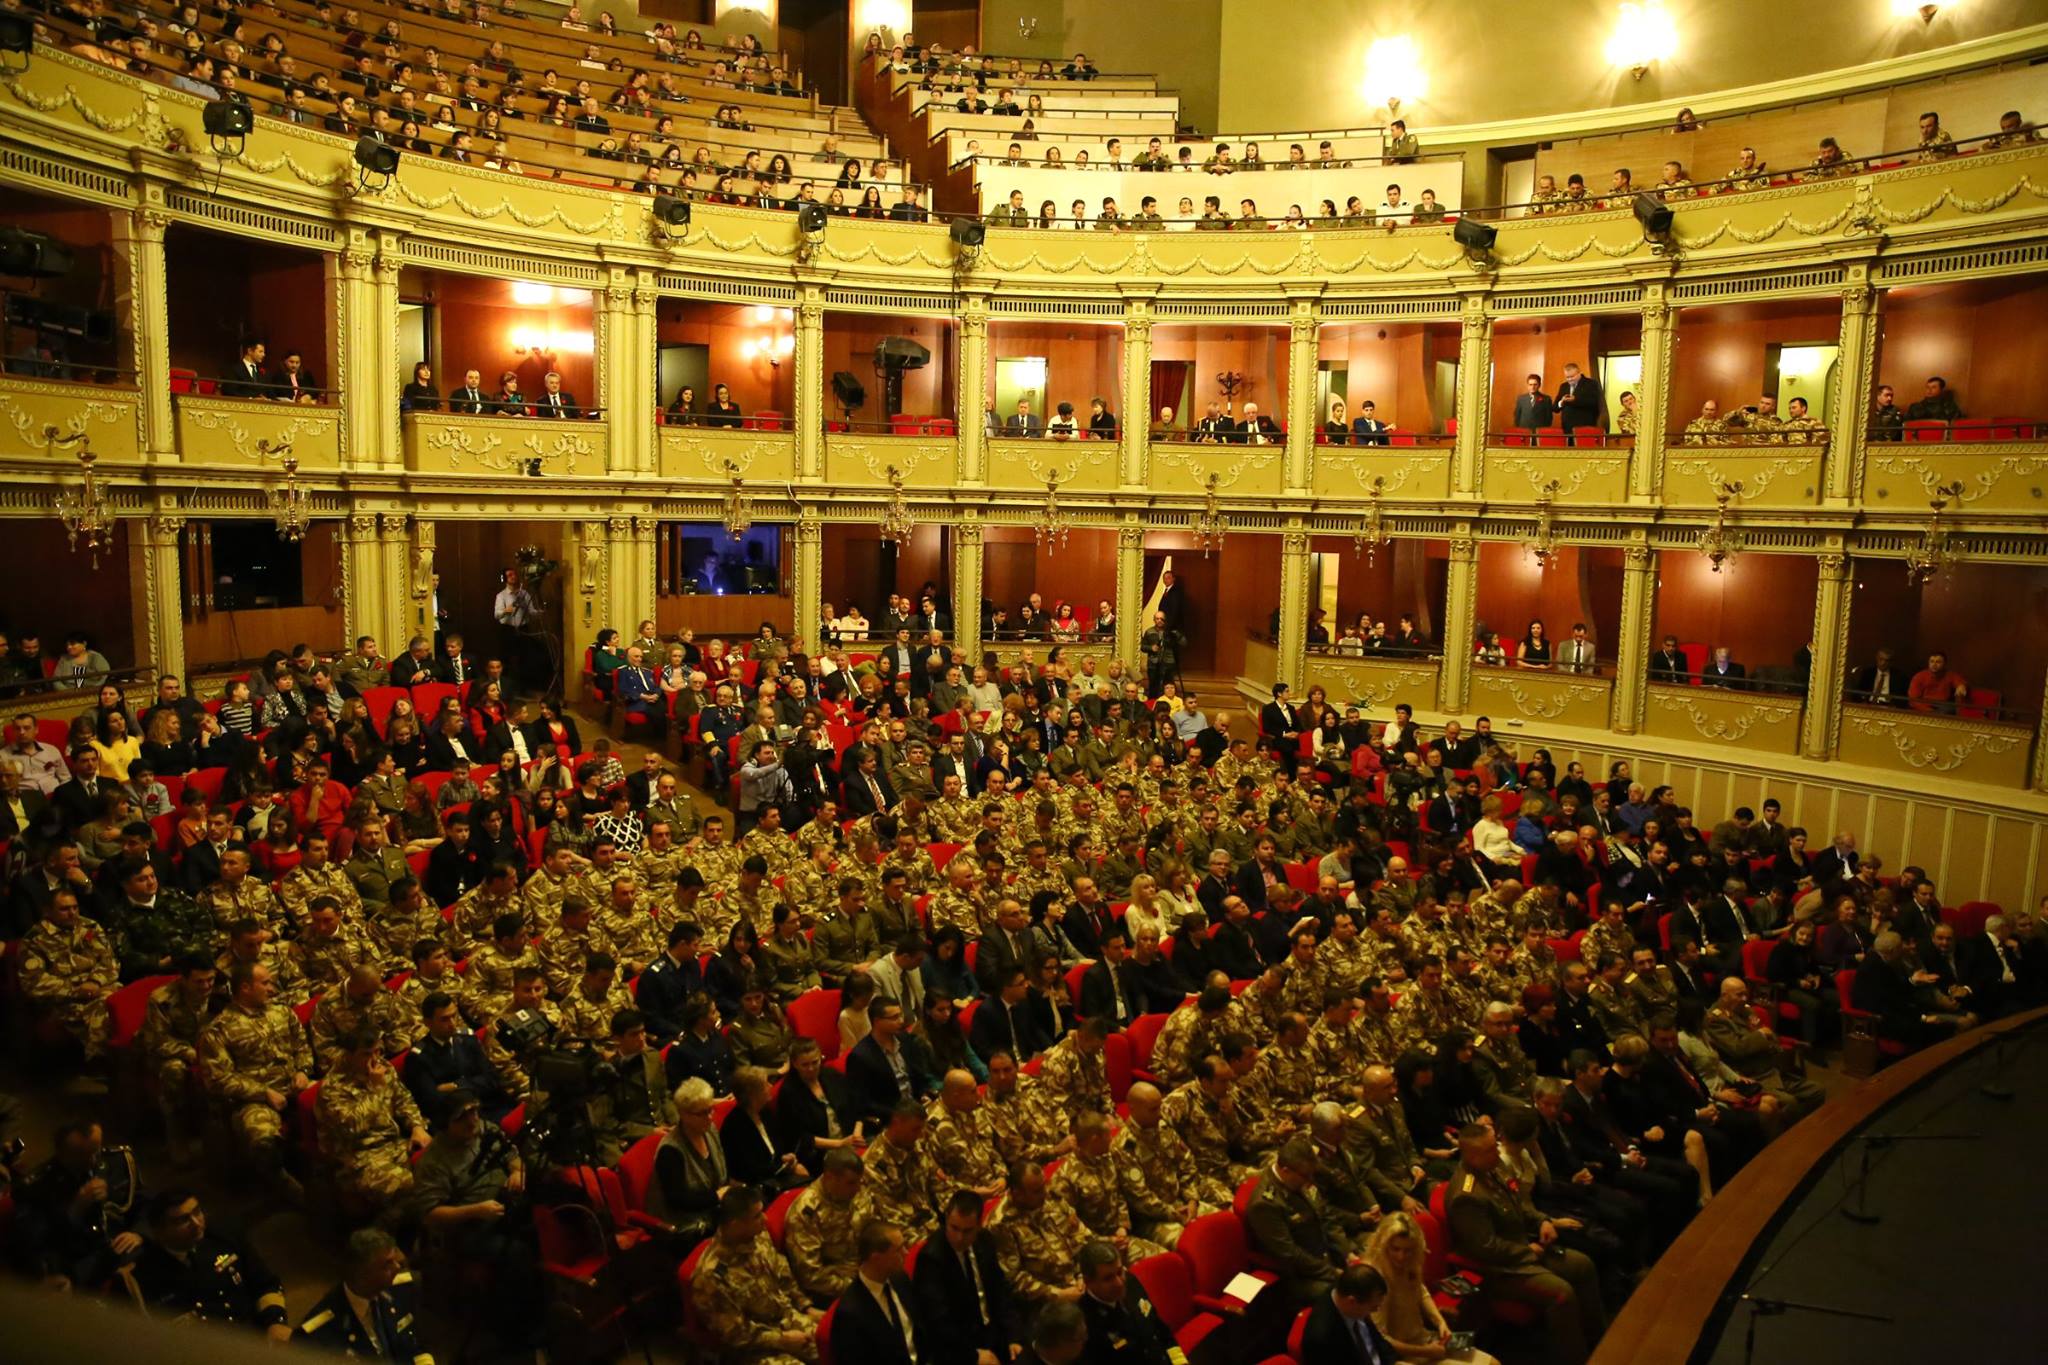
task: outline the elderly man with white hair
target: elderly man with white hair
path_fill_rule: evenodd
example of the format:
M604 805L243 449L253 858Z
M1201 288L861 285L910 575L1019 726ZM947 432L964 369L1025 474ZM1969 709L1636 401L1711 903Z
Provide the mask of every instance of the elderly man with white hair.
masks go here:
M1982 931L1957 945L1956 958L1960 980L1969 989L1977 1010L1987 1019L1998 1017L2020 1004L2023 988L2021 946L2005 915L1993 915L1986 920Z

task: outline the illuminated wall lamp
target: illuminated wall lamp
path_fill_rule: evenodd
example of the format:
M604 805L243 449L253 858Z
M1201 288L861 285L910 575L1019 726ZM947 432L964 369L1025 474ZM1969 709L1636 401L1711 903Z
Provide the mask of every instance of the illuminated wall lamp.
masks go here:
M1427 94L1428 76L1415 41L1406 35L1375 39L1366 54L1363 93L1370 106L1384 105L1392 115L1398 115L1402 102L1416 102Z
M1622 3L1618 9L1615 28L1606 46L1606 56L1613 65L1628 68L1638 81L1644 78L1653 63L1672 57L1678 47L1675 23L1661 0L1643 0L1643 3Z
M1918 3L1914 0L1893 0L1893 12L1897 18L1907 18L1917 14L1924 24L1931 25L1941 7L1933 3Z

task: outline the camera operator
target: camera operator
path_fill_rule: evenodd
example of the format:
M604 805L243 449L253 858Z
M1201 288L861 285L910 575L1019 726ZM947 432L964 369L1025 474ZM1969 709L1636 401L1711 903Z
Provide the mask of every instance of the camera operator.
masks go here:
M614 1167L625 1149L639 1139L675 1125L676 1110L660 1054L648 1046L646 1018L636 1007L617 1010L611 1021L610 1057L618 1075L590 1101L591 1126L594 1130L599 1164Z
M542 1287L526 1198L526 1169L514 1145L496 1124L486 1121L479 1098L459 1090L448 1097L441 1123L414 1169L413 1209L433 1246L436 1242L457 1260L491 1267L487 1282L493 1309L487 1318L501 1327L513 1347L531 1349L539 1344Z
M56 1289L97 1290L141 1249L142 1239L130 1226L140 1188L131 1153L125 1148L105 1148L100 1125L87 1121L67 1123L55 1130L55 1154L22 1182L17 1198L16 1226L8 1238L20 1271Z

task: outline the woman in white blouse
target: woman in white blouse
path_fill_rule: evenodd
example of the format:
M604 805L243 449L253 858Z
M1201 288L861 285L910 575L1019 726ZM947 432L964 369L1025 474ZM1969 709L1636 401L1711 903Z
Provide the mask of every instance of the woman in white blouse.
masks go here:
M1522 850L1513 842L1511 830L1503 817L1503 803L1499 795L1489 795L1481 802L1482 817L1472 828L1471 837L1475 852L1501 869L1519 870Z

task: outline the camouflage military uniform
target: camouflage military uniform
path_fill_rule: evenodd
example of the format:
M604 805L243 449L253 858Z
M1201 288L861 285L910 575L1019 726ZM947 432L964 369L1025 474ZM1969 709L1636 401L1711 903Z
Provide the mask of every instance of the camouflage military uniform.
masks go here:
M1519 1005L1523 991L1533 980L1512 957L1508 964L1497 964L1489 960L1481 964L1475 975L1487 1000Z
M552 930L559 916L561 904L575 884L575 878L566 874L557 879L544 867L532 872L519 892L520 908L525 915L529 934L538 937ZM486 924L480 931L487 935L489 930Z
M303 1004L313 996L312 986L306 979L295 956L288 952L286 946L267 940L260 947L253 961L270 968L274 988L273 1001L293 1007ZM234 952L230 949L220 953L215 961L217 971L214 1002L216 1011L227 1004L229 992L229 975L235 963Z
M390 904L377 908L369 914L360 941L368 956L364 959L386 976L409 969L412 964L412 948L423 939L439 938L446 926L430 901L422 898L414 910L407 911ZM345 913L344 925L363 921L351 920Z
M225 946L230 925L244 918L255 919L274 935L286 933L284 912L269 887L252 876L245 875L240 882L231 887L225 881L216 881L201 891L197 899L212 917L215 925L215 944Z
M179 957L187 953L215 953L215 927L210 913L182 893L161 890L149 908L123 900L97 916L111 934L122 977L127 981L171 970Z
M463 978L448 970L438 979L429 982L415 971L406 978L392 994L399 1004L399 1031L403 1047L411 1048L425 1038L427 1032L423 1012L424 1001L427 995L437 992L447 993L460 1004Z
M1737 166L1726 172L1723 178L1728 184L1729 191L1743 191L1767 188L1770 179L1766 163L1759 161L1752 167Z
M1082 1225L1072 1209L1050 1192L1036 1210L1024 1211L1006 1196L987 1226L1013 1293L1028 1305L1039 1306L1079 1281L1078 1252L1085 1239Z
M1290 1112L1312 1104L1321 1097L1323 1073L1317 1055L1305 1045L1293 1049L1277 1044L1263 1051L1255 1065L1267 1093L1278 1108ZM1329 1079L1335 1082L1343 1080L1343 1076L1334 1076ZM1356 1071L1344 1074L1355 1077Z
M481 1026L495 1019L509 1008L514 986L514 975L519 968L541 969L539 954L529 943L517 957L507 956L494 942L469 957L464 975L450 985L451 993L456 994L465 1018L474 1026Z
M1601 979L1595 979L1589 986L1586 999L1590 1011L1610 1043L1627 1034L1647 1037L1647 1028L1635 998L1624 990L1617 990Z
M986 1106L988 1125L1006 1165L1026 1160L1042 1162L1049 1159L1070 1134L1068 1119L1033 1077L1019 1075L1016 1089L1006 1096L990 1092Z
M558 1036L567 1041L597 1043L612 1037L612 1018L618 1012L632 1007L633 999L628 988L615 980L609 991L598 997L591 997L580 982L561 1000Z
M1539 983L1555 987L1561 979L1555 952L1546 942L1533 950L1525 943L1516 947L1511 956L1511 964L1521 976L1525 985Z
M252 1148L281 1140L285 1116L267 1104L265 1091L275 1090L292 1099L295 1075L311 1072L312 1058L304 1030L289 1008L274 1003L257 1012L232 1004L210 1022L200 1035L199 1050L210 1090L228 1109L231 1127Z
M1328 980L1319 961L1312 960L1306 964L1290 958L1286 966L1286 973L1279 996L1279 1004L1283 1010L1298 1012L1312 1020L1324 1007L1323 996Z
M717 1344L719 1360L761 1365L794 1365L818 1360L815 1336L817 1321L784 1258L764 1231L747 1247L735 1251L716 1239L706 1250L689 1285L699 1320ZM783 1333L805 1333L808 1340L793 1349L773 1340Z
M1113 1149L1095 1158L1076 1152L1064 1160L1048 1184L1048 1197L1060 1199L1070 1207L1089 1234L1108 1241L1123 1233L1130 1237L1125 1251L1126 1264L1168 1251L1178 1239L1179 1227L1170 1221L1170 1214L1148 1195L1142 1173ZM1154 1226L1172 1234L1157 1241L1137 1235L1135 1227L1141 1205L1152 1210Z
M1192 1077L1195 1062L1215 1049L1217 1039L1230 1030L1231 1011L1227 1010L1214 1021L1205 1021L1195 1003L1191 1001L1182 1004L1172 1012L1156 1039L1148 1069L1170 1085L1177 1085Z
M324 995L314 1010L311 1022L312 1046L316 1062L324 1073L337 1067L342 1053L341 1040L361 1027L373 1027L379 1035L381 1052L386 1056L395 1056L411 1044L411 1025L405 1005L397 994L380 988L365 1005L358 1006L343 988Z
M1433 995L1416 986L1403 992L1395 1011L1393 1026L1404 1047L1431 1045L1448 1029L1459 1022L1456 1004L1447 990L1440 990Z
M1636 944L1633 933L1624 926L1614 926L1604 919L1592 925L1581 941L1580 952L1582 960L1591 966L1597 964L1602 954L1612 954L1625 962L1629 961Z
M1558 211L1564 198L1563 192L1553 187L1547 190L1539 189L1532 193L1529 212L1531 217Z
M611 953L611 943L593 917L581 932L558 923L538 944L537 951L550 995L559 999L573 991L587 969L587 960L592 953Z
M987 911L978 895L949 887L934 897L929 907L930 923L934 934L948 927L957 928L970 942L994 926L994 915Z
M496 1019L484 1033L483 1041L486 1058L495 1072L503 1081L507 1092L520 1100L527 1100L533 1092L532 1080L523 1069L520 1057L508 1049L500 1040ZM551 1002L542 1002L540 1013L559 1028L561 1020L559 1008Z
M1162 1107L1161 1125L1173 1128L1194 1155L1197 1168L1207 1176L1219 1178L1232 1190L1251 1174L1250 1168L1236 1159L1231 1140L1232 1124L1219 1105L1210 1100L1197 1081L1188 1081L1167 1096Z
M593 924L604 935L617 962L620 979L625 980L637 975L660 956L666 946L666 930L662 929L655 917L637 904L630 911L620 912L607 901L593 915Z
M315 1111L321 1154L336 1164L337 1182L342 1191L380 1207L406 1194L412 1187L410 1136L426 1126L411 1093L388 1069L365 1083L345 1074L329 1075L321 1084Z
M761 886L750 892L735 883L728 885L717 899L715 913L708 918L716 925L715 935L711 923L706 923L706 940L722 942L736 924L745 920L763 940L771 936L773 911L779 899L770 884L764 881Z
M1781 444L1808 446L1823 443L1825 439L1825 429L1818 420L1809 415L1787 418L1779 424L1779 439Z
M657 893L664 894L674 886L677 877L687 860L687 855L679 846L673 846L661 852L645 846L632 855L629 865L629 870L637 884Z
M1277 1148L1292 1132L1294 1126L1291 1117L1283 1113L1269 1087L1266 1075L1256 1068L1237 1078L1232 1087L1229 1107L1225 1115L1226 1131L1234 1148L1257 1156Z
M376 956L352 926L343 923L330 937L316 938L309 930L286 947L285 954L291 959L313 994L319 994L339 988L358 964L365 963L375 966Z
M757 827L742 838L737 846L741 861L756 855L761 856L768 864L771 877L785 875L794 865L800 852L795 842L784 832L771 832Z
M307 906L313 899L324 896L332 897L340 904L344 921L357 922L364 907L362 899L342 867L331 862L317 871L307 868L302 864L286 875L278 885L277 896L293 926L304 922Z
M167 1113L182 1110L193 1067L199 1059L198 1042L210 1016L209 1002L202 1001L196 1008L189 1002L180 982L173 981L156 988L146 1001L144 1018L138 1038L138 1047L155 1080L161 1105Z
M56 1020L82 1046L88 1060L104 1054L113 1026L107 998L119 984L119 968L108 938L96 923L82 918L69 930L40 918L22 942L19 980L22 993L40 1015ZM96 993L89 999L80 999L77 992L89 986Z
M1049 891L1058 897L1064 898L1072 892L1064 874L1054 865L1041 870L1035 869L1026 864L1010 887L1013 896L1028 909L1032 899L1040 892Z
M1334 1028L1327 1018L1318 1018L1310 1031L1306 1049L1315 1062L1320 1092L1326 1096L1355 1092L1364 1066L1372 1059L1365 1050L1364 1041L1356 1026L1356 1020L1341 1029Z
M1375 954L1367 938L1362 935L1354 938L1346 945L1333 936L1325 939L1317 948L1317 957L1326 983L1342 985L1355 991L1366 976L1375 974ZM1311 1013L1320 1012L1321 1004L1319 1000Z
M1153 1206L1166 1210L1159 1219L1176 1220L1191 1202L1196 1205L1194 1217L1231 1207L1234 1192L1217 1177L1199 1170L1191 1149L1175 1130L1162 1122L1147 1130L1134 1123L1125 1125L1112 1148L1136 1168L1144 1184L1146 1204L1132 1203L1141 1218L1140 1227L1150 1239L1171 1246L1178 1238L1143 1210Z
M1287 1008L1283 995L1284 979L1280 990L1269 991L1262 977L1252 981L1233 1003L1240 1014L1239 1025L1262 1047L1270 1044L1277 1031L1281 1016Z
M981 823L979 803L963 795L948 799L941 798L928 807L933 823L945 842L966 844L971 842Z
M1079 1033L1070 1032L1043 1055L1038 1081L1051 1101L1061 1109L1070 1121L1089 1111L1107 1115L1113 1113L1103 1051L1084 1052L1079 1048Z
M943 1180L923 1146L901 1149L885 1137L871 1144L864 1157L866 1174L858 1200L857 1223L872 1218L884 1218L905 1227L907 1240L915 1241L937 1230L946 1194Z
M1701 416L1690 420L1683 429L1681 445L1701 445L1717 442L1726 436L1728 430L1724 420L1718 417L1712 418Z
M1004 1179L1007 1165L998 1144L995 1126L981 1107L960 1113L940 1103L935 1104L923 1140L924 1150L945 1181L952 1186L984 1190Z
M789 1210L785 1226L784 1244L797 1285L815 1301L826 1302L837 1298L848 1289L858 1268L855 1216L859 1206L858 1196L840 1203L826 1194L821 1181L814 1181L798 1197Z
M452 955L461 956L470 955L487 948L493 941L495 919L504 914L518 913L528 917L531 932L527 903L518 891L503 895L492 895L487 885L479 885L463 895L454 905L452 917L445 926L445 941Z
M1369 1008L1360 1012L1352 1021L1351 1030L1360 1041L1363 1058L1366 1062L1392 1065L1402 1050L1392 1011L1381 1014Z

